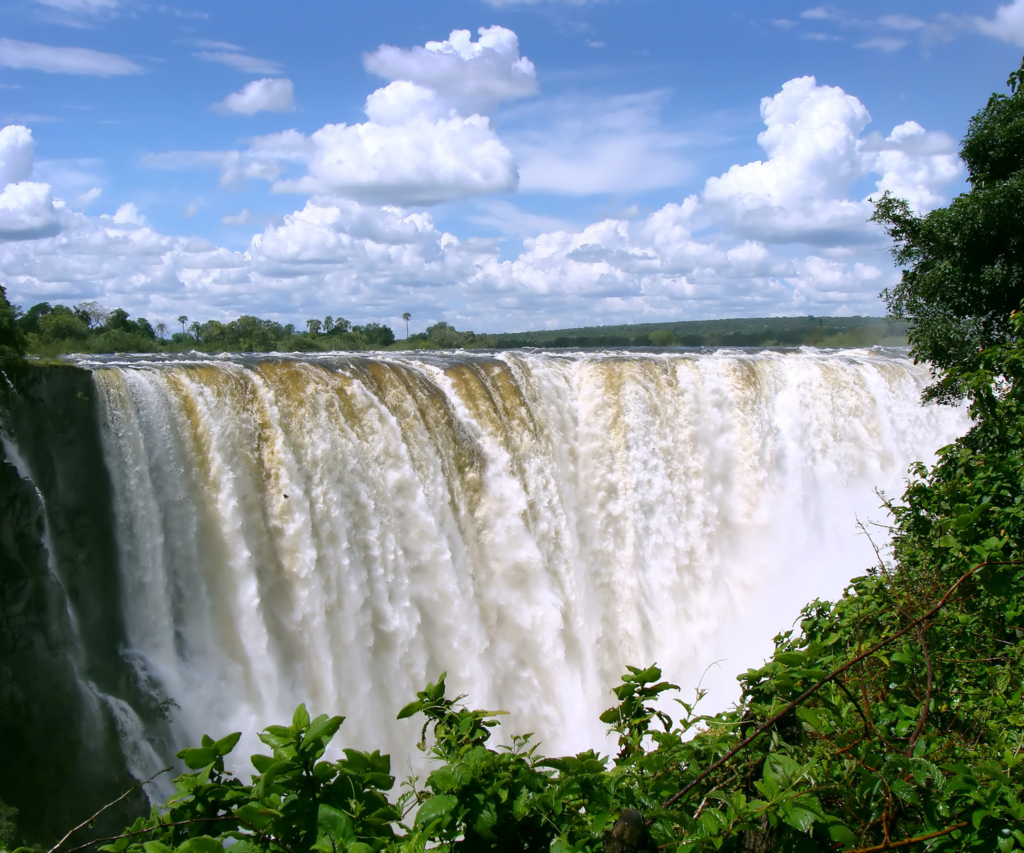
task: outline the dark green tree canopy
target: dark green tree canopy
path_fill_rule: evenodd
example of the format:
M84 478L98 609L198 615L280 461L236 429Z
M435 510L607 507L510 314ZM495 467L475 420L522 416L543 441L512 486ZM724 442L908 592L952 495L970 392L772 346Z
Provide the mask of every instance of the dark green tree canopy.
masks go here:
M907 202L886 193L877 204L874 220L883 223L894 242L893 256L904 271L900 284L882 294L892 317L909 322L908 336L917 359L929 361L941 381L927 390L926 398L948 401L960 399L965 392L954 368L971 363L978 351L1011 340L1013 332L1010 316L1024 298L1024 89L1024 67L1009 77L1010 94L993 94L984 108L973 117L960 149L972 188L946 207L918 217Z
M23 333L16 321L17 313L14 307L8 302L5 289L0 284L0 370L19 364L25 352L26 341Z

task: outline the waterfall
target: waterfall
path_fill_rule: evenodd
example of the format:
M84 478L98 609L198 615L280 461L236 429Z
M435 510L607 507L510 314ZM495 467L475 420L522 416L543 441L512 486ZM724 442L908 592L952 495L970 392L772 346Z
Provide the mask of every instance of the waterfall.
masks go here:
M479 707L508 709L511 731L536 731L549 755L603 745L604 728L597 719L625 665L657 662L676 683L692 688L713 661L727 659L705 678L719 707L735 699L733 676L769 653L771 635L790 626L801 605L816 596L834 596L876 559L855 520L884 517L874 487L899 495L909 462L925 459L967 428L964 410L919 405L928 372L894 351L789 351L410 354L92 359L106 463L113 482L124 613L130 650L177 705L173 724L182 743L242 729L253 752L258 727L288 720L296 703L349 717L338 739L347 745L407 753L418 728L393 716L427 682L447 669L451 686Z

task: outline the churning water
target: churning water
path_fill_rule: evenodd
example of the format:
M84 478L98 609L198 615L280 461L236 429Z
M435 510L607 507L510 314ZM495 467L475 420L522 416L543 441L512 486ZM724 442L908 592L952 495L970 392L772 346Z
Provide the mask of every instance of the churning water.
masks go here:
M693 687L713 660L728 658L710 678L719 707L736 697L731 677L768 654L771 635L790 626L801 605L817 595L834 596L875 558L855 519L884 518L874 487L899 495L907 467L966 430L964 411L919 405L928 372L894 351L721 352L619 352L273 357L114 358L86 361L98 384L106 459L115 490L124 607L132 655L177 706L174 723L181 742L287 721L297 701L307 701L312 711L347 714L340 738L345 744L408 753L417 725L394 723L396 711L441 672L478 707L509 709L512 731L537 731L550 755L604 744L598 719L625 664L659 663L673 681Z

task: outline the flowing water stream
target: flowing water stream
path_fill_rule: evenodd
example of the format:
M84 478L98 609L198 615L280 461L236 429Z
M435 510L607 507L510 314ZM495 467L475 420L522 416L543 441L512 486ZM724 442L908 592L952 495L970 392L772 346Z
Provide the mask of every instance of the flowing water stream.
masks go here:
M624 665L658 662L674 682L693 687L712 661L728 658L705 678L719 707L735 698L733 676L769 653L771 635L790 626L803 603L816 596L834 596L875 559L855 520L884 519L874 487L899 495L907 467L966 430L963 410L919 405L928 372L895 351L806 351L618 352L268 357L101 358L79 362L95 372L105 458L114 487L122 592L130 652L145 680L177 704L173 725L182 743L288 720L296 703L348 716L340 741L407 754L417 724L393 722L398 709L441 672L478 707L509 709L511 731L537 731L550 754L603 745L598 718Z

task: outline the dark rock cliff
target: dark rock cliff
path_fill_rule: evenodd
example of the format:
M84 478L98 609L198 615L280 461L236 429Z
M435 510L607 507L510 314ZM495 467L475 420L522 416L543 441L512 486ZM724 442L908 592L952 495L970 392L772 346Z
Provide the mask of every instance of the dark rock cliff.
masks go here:
M103 462L91 374L71 365L28 368L17 377L17 390L0 403L7 448L0 446L0 752L5 770L0 775L0 799L19 809L18 828L24 843L49 843L132 786L114 719L103 694L138 706L141 698L135 675L120 653L124 641L109 478ZM123 827L135 813L148 809L144 794L137 792L97 823L96 832Z

